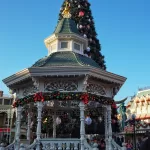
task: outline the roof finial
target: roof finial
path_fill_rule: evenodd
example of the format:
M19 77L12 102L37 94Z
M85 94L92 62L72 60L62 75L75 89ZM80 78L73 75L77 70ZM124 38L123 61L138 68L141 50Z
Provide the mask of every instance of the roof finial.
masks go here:
M70 18L71 17L70 10L70 4L71 3L67 2L64 4L66 5L64 11L63 9L62 16L65 18Z

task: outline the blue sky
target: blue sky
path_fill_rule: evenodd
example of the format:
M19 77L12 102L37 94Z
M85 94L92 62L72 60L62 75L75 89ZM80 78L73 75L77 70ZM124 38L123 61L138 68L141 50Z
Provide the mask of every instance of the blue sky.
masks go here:
M96 30L102 46L102 52L105 56L106 63L108 71L127 77L127 80L116 97L114 98L117 100L121 99L127 96L130 96L137 92L138 87L144 87L150 85L150 73L149 69L150 61L150 18L150 0L89 0L94 18L96 26ZM31 66L38 59L47 55L47 50L43 42L43 40L53 32L55 27L57 23L58 15L63 0L4 0L0 2L0 89L4 90L6 95L8 93L8 89L6 87L1 80L23 69Z

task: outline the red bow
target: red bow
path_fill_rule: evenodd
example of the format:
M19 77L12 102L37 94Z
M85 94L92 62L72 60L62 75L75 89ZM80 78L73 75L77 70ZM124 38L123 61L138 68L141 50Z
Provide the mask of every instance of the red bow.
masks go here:
M112 108L117 108L117 106L115 102L112 104Z
M43 103L44 100L44 98L41 91L40 93L36 93L34 96L34 100L35 102L38 101L42 101Z
M81 98L84 104L88 104L89 100L89 95L86 93L82 95Z

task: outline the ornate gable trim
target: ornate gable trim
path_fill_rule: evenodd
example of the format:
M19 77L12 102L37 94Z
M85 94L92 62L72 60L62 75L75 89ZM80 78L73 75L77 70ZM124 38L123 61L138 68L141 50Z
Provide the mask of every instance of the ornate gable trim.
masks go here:
M58 80L60 81L45 82L44 85L44 90L45 92L56 91L78 91L78 82L74 81L66 81Z
M96 84L90 84L92 83L88 84L88 85L86 89L88 93L96 94L104 96L106 95L106 91L104 87L100 85Z

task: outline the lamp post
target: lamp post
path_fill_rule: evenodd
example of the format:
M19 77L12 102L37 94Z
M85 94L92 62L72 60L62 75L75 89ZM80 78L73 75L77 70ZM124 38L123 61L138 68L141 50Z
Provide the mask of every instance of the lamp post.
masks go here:
M132 119L133 123L132 121L133 126L133 130L134 142L134 149L136 150L136 137L135 124L136 120L134 119L136 119L136 115L134 114L132 114Z

